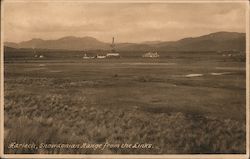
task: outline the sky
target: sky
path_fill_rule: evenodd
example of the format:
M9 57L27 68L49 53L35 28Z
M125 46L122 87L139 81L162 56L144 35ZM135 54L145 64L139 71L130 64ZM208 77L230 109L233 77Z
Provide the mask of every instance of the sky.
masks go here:
M110 42L114 35L116 42L136 42L136 43L148 41L173 41L188 37L193 37L207 34L218 31L245 32L246 27L245 23L246 3L157 3L100 3L73 1L61 2L51 1L31 1L33 2L25 1L4 1L3 9L4 31L4 41L13 42L17 42L26 41L35 38L40 38L45 40L52 39L57 39L66 36L74 36L79 37L90 36L96 38L101 41Z

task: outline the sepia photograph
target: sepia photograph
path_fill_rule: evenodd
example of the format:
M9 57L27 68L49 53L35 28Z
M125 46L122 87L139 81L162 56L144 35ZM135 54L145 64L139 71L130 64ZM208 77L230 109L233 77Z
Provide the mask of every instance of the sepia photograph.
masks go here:
M137 1L112 1L104 0L100 1L40 0L3 0L1 4L1 79L2 143L3 157L10 155L25 155L29 154L44 155L106 155L112 158L112 155L154 155L159 156L166 155L248 155L248 132L249 90L248 86L249 44L249 2L245 1Z

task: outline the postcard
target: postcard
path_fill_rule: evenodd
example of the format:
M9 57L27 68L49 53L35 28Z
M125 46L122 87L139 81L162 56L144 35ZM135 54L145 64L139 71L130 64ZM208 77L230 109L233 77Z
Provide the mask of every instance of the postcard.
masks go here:
M1 4L1 128L1 157L6 158L243 158L249 158L249 21L249 1L160 1L154 0L116 1L104 0L100 1L58 0L51 1L45 0L3 0Z

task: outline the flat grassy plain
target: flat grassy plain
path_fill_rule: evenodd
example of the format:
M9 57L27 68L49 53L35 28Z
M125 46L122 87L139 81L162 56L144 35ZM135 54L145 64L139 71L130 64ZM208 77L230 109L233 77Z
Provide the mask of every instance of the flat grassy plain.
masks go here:
M5 79L4 84L4 95L5 153L62 153L131 154L155 154L232 153L246 153L246 135L246 86L245 63L236 55L232 57L225 57L218 53L166 53L158 59L145 59L137 57L123 57L119 59L97 59L83 60L77 56L73 58L59 58L46 56L42 59L26 58L27 55L16 58L12 57L5 59L4 70ZM124 143L133 144L152 144L152 148L116 148L108 147L104 149L93 149L89 148L79 149L64 149L60 148L50 149L43 148L15 149L7 148L12 142L21 143L33 143L37 145L44 143L101 143L120 144ZM185 76L192 74L203 74L198 76L190 77Z

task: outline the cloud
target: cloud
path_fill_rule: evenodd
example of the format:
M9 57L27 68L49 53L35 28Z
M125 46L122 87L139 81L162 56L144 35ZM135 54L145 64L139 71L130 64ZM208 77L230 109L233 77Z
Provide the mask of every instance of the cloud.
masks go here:
M191 36L196 36L217 31L228 31L245 32L245 15L246 3L86 3L78 1L70 2L58 2L54 1L48 2L36 2L4 2L4 33L5 41L12 41L17 42L34 38L50 39L54 39L69 35L76 36L92 36L104 41L110 41L110 37L114 36L119 37L117 41L124 42L137 42L155 40L177 40L184 37Z

